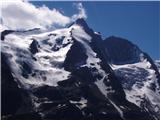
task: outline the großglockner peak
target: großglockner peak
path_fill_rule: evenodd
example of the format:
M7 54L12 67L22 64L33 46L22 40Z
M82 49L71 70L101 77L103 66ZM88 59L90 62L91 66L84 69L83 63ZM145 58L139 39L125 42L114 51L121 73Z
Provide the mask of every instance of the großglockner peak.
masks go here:
M99 34L90 29L84 19L79 19L69 27L63 28L48 32L37 32L33 31L27 32L11 32L4 36L1 41L2 67L2 119L7 120L52 120L50 119L59 120L107 120L156 120L160 118L158 113L159 107L153 110L153 101L147 101L146 103L151 105L150 109L142 106L137 101L133 101L138 98L128 96L127 89L122 81L127 81L123 77L125 76L123 71L118 71L122 66L117 66L110 62L109 54L106 51L106 47L103 46L104 42ZM155 78L153 81L156 81L153 69L146 67L143 70L150 72L144 78L150 79ZM142 77L138 77L139 69L135 69L139 82L143 83ZM160 94L156 91L158 88L153 86L156 90L150 89L155 94ZM144 59L143 64L145 65L149 65ZM142 64L138 62L135 66L137 65ZM147 98L142 98L148 100L149 95ZM153 72L152 77L150 73ZM149 81L147 84L151 84ZM134 92L132 92L132 93L134 97ZM159 97L157 97L158 102Z

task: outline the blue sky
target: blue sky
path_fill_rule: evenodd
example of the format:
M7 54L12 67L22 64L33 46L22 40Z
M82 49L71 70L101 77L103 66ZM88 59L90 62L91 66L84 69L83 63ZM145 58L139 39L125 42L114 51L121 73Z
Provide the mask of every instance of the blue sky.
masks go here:
M93 1L91 2L82 2L84 8L85 8L87 15L88 16L86 20L89 26L96 31L101 32L103 39L112 35L128 39L129 40L136 44L144 51L148 53L154 59L159 59L160 57L160 21L160 2L97 2ZM75 6L74 5L75 2L49 2L40 1L36 2L31 3L37 6L41 6L44 4L51 9L54 8L61 11L64 15L68 16L72 16L77 10Z

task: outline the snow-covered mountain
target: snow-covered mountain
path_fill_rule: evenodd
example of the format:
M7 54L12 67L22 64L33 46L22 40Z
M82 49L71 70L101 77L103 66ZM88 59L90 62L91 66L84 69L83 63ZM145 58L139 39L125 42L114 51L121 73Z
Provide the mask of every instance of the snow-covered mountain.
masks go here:
M106 46L106 50L110 57L110 61L112 68L117 76L121 82L126 95L126 99L131 102L142 108L147 110L149 114L154 115L155 119L159 120L160 118L160 75L157 66L159 66L159 62L157 60L155 64L148 54L141 51L138 47L127 40L121 38L115 37L108 37L104 42L104 46Z
M1 44L2 82L2 119L7 120L76 120L74 119L81 120L159 120L159 88L158 77L159 73L151 58L141 51L138 47L134 48L136 52L136 56L129 57L129 59L135 58L134 62L126 63L128 58L124 58L124 63L120 57L126 57L124 55L117 56L116 50L114 50L114 55L121 60L118 61L111 57L112 49L107 47L99 34L88 27L87 23L82 19L78 19L77 21L68 27L48 32L42 32L38 29L35 29L27 31L2 31ZM132 49L129 45L127 49ZM110 61L116 61L118 65L113 62ZM136 57L141 53L140 57Z

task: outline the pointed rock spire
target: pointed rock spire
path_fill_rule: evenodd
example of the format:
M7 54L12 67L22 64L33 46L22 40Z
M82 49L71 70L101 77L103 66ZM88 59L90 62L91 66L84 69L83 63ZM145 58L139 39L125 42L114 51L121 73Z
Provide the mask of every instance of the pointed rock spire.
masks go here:
M38 48L40 47L38 43L34 38L30 46L30 50L32 54L34 54L38 52Z
M86 22L83 18L80 18L76 20L75 23L83 27L84 28L89 28L87 23Z

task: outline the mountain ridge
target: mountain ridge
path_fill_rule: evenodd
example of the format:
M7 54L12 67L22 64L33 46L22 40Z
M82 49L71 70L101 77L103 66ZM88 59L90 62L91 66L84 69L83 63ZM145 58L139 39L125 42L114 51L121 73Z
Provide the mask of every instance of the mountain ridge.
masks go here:
M110 56L106 52L103 41L100 35L95 33L87 24L84 19L79 19L73 24L67 28L66 28L44 33L32 33L30 34L12 33L5 36L3 41L1 41L2 45L2 54L7 58L3 59L4 63L7 59L9 62L10 72L2 74L12 73L13 77L12 81L18 83L19 90L23 92L19 92L23 104L12 112L9 111L10 107L5 113L2 113L2 119L7 120L19 120L23 119L30 120L48 120L52 119L59 120L76 120L74 119L83 120L101 120L105 119L114 120L156 120L157 116L153 116L147 112L147 110L126 99L126 93L119 77L109 62ZM2 76L2 81L8 78ZM4 92L9 88L3 88ZM3 72L5 67L1 67ZM9 95L6 99L11 99ZM19 101L13 101L16 103ZM6 104L4 100L4 105Z

